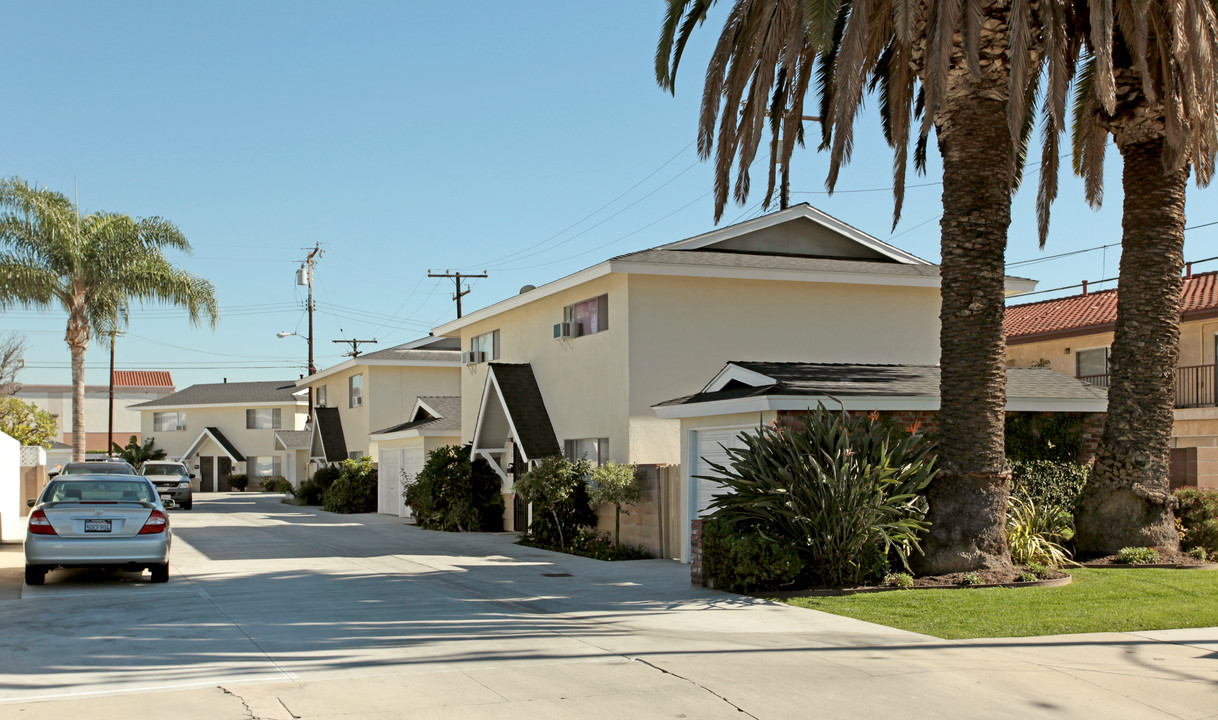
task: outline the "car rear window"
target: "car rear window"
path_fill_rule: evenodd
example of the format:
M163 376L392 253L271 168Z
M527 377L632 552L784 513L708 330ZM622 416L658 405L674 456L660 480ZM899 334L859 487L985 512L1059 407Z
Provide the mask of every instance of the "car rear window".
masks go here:
M188 473L185 467L180 465L167 464L165 465L144 465L141 469L141 474L145 476L153 475L168 476L176 475L177 476L187 476Z
M112 464L106 463L89 463L87 464L70 464L64 467L60 474L65 475L103 474L112 475L137 475L130 466L116 463Z
M67 482L52 481L44 491L43 502L140 502L154 502L154 493L152 487L145 481L82 480Z

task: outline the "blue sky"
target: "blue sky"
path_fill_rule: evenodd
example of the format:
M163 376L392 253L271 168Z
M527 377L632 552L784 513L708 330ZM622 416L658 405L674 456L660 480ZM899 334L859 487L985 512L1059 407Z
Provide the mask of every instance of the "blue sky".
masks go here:
M710 173L693 148L704 66L721 21L717 16L700 29L682 65L675 97L657 89L651 64L663 6L658 0L594 3L531 1L524 3L478 2L7 3L0 61L6 69L6 111L0 114L0 172L79 196L81 208L171 218L196 248L176 263L215 282L222 312L218 329L191 328L177 309L137 306L115 352L120 369L169 369L179 389L193 383L297 377L305 361L305 341L276 332L306 332L303 289L294 284L295 268L315 242L325 248L315 276L317 366L341 362L341 338L379 339L381 348L417 338L455 315L451 281L427 278L428 270L489 271L463 300L467 312L620 254L705 232L713 227ZM860 119L853 162L842 174L834 196L823 193L827 158L810 148L799 151L793 172L793 201L804 201L930 261L938 260L939 170L935 157L927 177L910 176L903 221L891 232L890 152L881 139L873 104ZM1034 211L1035 169L1016 199L1007 260L1014 262L1120 242L1120 157L1108 159L1105 206L1097 213L1085 205L1080 184L1065 169L1047 248L1037 249ZM28 338L26 384L70 382L63 312L9 311L0 326ZM1010 269L1049 288L1116 276L1118 247ZM1190 188L1188 225L1218 221L1214 190ZM1217 256L1218 224L1187 233L1187 259ZM106 382L107 352L95 346L87 356L88 382ZM757 191L745 207L729 206L724 223L757 215ZM758 163L753 188L764 188L764 163Z

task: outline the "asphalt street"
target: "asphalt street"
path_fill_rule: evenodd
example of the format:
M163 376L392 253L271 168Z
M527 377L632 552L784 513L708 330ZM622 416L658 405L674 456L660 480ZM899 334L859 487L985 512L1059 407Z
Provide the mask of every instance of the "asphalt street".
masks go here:
M277 494L231 493L198 497L194 510L171 513L174 541L170 583L152 586L146 574L54 571L41 588L21 585L19 545L0 548L0 718L128 718L146 712L161 718L606 718L999 717L1218 718L1218 629L950 642L826 614L690 586L687 567L671 561L606 563L517 546L511 534L448 534L423 531L386 515L342 516L280 503Z

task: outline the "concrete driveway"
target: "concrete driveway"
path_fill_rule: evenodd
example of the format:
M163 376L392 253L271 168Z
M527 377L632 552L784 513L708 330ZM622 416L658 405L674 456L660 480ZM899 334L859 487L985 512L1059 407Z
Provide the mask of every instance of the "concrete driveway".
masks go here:
M153 586L145 576L56 570L43 587L21 587L19 546L0 550L0 718L124 718L151 713L162 718L582 718L1009 717L1218 718L1218 629L981 641L949 642L853 620L689 586L687 567L668 561L605 563L516 546L511 535L431 533L384 516L342 516L280 504L276 495L231 493L197 498L194 511L172 513L175 542L170 583Z

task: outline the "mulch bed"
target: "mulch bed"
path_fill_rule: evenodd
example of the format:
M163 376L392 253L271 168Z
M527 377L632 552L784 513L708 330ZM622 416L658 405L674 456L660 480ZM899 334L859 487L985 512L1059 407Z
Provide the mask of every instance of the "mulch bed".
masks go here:
M1159 556L1159 562L1151 564L1135 564L1121 563L1118 555L1114 554L1086 560L1081 563L1084 567L1120 569L1134 568L1203 569L1218 569L1218 563L1210 563L1198 559L1186 553L1179 551L1156 548Z
M991 570L977 571L981 584L965 584L965 577L969 573L955 573L943 575L915 577L913 587L908 589L918 590L935 589L970 589L1000 587L1016 588L1031 587L1051 587L1069 584L1072 579L1068 573L1054 570L1048 577L1034 581L1020 581L1019 576L1025 572L1029 572L1027 568L1019 567L1009 571ZM746 593L753 596L772 599L785 599L799 597L837 596L892 591L903 589L890 586L866 586L849 588L811 588L802 590Z

